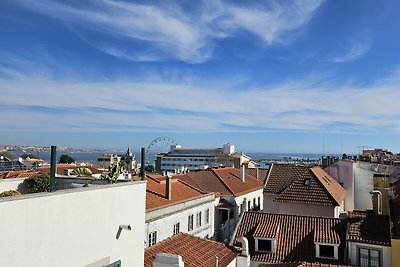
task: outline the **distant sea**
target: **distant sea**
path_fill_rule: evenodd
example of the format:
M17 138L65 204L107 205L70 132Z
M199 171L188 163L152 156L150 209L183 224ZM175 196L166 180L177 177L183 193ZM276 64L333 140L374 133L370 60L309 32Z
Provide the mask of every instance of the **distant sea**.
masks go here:
M316 160L321 158L323 154L292 153L246 153L250 158L255 161L266 160L278 160L291 158L292 159ZM64 152L57 152L57 162L62 154L67 154L72 157L78 162L89 162L95 164L97 163L97 158L105 153L91 152L92 153L78 152L73 153L69 152L68 153ZM48 162L50 162L50 152L39 152L37 153L31 153L35 155L35 156ZM137 163L140 163L141 159L139 152L134 152L136 159ZM13 155L16 159L24 153L15 153L14 151ZM150 159L149 160L152 161L151 159L155 159L155 154L149 155ZM329 156L342 156L337 154L333 154ZM119 152L115 152L115 154L124 154Z

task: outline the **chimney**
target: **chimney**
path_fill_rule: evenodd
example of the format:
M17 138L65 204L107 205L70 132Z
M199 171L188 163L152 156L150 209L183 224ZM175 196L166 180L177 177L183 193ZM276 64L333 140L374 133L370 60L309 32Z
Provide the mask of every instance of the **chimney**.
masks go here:
M256 179L259 180L259 169L257 166L256 171Z
M245 181L245 167L246 166L242 165L240 167L240 178L244 183Z
M250 258L248 240L244 237L239 237L235 240L240 243L241 243L242 247L242 251L241 253L237 258L237 265L235 266L245 267L249 267L250 265Z
M184 263L181 256L179 255L164 253L160 253L158 254L157 254L153 262L153 267L184 267Z
M165 196L166 194L167 199L171 199L171 174L167 173L166 184L166 191Z

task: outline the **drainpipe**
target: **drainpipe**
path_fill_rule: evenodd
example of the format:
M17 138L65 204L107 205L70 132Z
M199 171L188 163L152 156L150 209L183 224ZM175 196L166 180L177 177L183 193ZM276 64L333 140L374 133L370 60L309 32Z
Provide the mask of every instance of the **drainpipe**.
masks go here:
M50 192L54 192L56 189L55 177L56 169L56 146L51 146L51 161L50 178Z
M378 215L381 215L382 213L382 193L378 190L373 190L369 193L373 195L376 194L378 194Z
M145 168L144 170L145 166L145 148L141 148L141 163L140 176L142 181L146 180L145 179Z

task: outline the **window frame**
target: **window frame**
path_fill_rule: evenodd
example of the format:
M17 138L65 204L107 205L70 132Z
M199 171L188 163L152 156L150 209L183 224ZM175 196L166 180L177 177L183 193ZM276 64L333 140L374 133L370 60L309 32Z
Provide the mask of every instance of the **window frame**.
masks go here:
M153 231L149 233L148 236L148 247L155 245L157 242L157 231Z
M194 217L192 213L191 215L188 216L188 231L192 231L194 229L193 225L194 227L193 221Z
M375 251L378 252L378 259L379 263L378 264L379 267L383 266L382 257L382 250L377 248L365 247L357 246L357 266L363 267L366 265L361 265L361 258L360 251L361 249L369 251L368 252L368 263L367 267L371 266L371 251Z
M276 240L272 238L265 238L255 237L255 251L262 252L273 253L275 252ZM259 241L269 241L270 243L270 250L264 250L259 248Z
M202 211L200 211L196 213L196 228L201 227L202 225Z
M180 231L180 222L178 222L174 224L173 227L173 235L175 235L179 233Z
M208 224L210 221L210 209L206 209L205 212L205 224Z

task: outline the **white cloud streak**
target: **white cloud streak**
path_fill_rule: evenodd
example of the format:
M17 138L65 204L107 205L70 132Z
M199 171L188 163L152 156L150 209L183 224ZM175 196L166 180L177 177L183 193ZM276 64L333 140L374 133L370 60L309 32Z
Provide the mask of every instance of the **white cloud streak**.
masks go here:
M285 130L319 131L328 129L332 131L355 133L377 132L382 129L399 132L398 122L400 117L397 102L400 97L396 76L362 88L352 85L338 87L328 82L320 83L313 83L301 81L283 84L270 88L256 88L241 91L230 89L229 83L222 87L220 83L216 86L204 86L200 83L183 84L159 81L155 82L143 80L142 82L116 81L91 83L77 82L58 82L43 78L39 79L26 77L18 80L0 80L0 109L5 116L15 118L3 122L3 131L24 132L28 129L33 132L66 132L117 131L134 132L138 131L191 132L236 132L240 131L255 132L274 129Z
M32 2L20 1L21 5L27 8L65 22L76 30L81 31L79 35L92 45L102 51L122 59L137 61L148 61L161 60L168 58L194 63L204 62L212 57L214 43L216 39L234 37L244 31L248 32L257 36L267 44L284 40L290 33L303 27L310 19L321 4L323 0L295 1L284 5L279 1L269 1L267 6L246 6L226 1L213 0L200 2L200 6L196 9L196 13L190 12L179 5L179 2L161 2L154 4L141 4L129 2L105 0L87 1L79 8L65 3L42 0ZM108 43L105 47L104 42L93 40L85 35L84 31L105 34L110 38L106 39ZM120 47L118 42L113 42L111 38L124 38L129 44L129 49Z
M343 53L341 55L334 57L333 62L336 63L342 63L351 61L356 60L364 56L369 50L371 46L371 40L368 38L366 38L365 37L360 39L354 40L345 48Z

